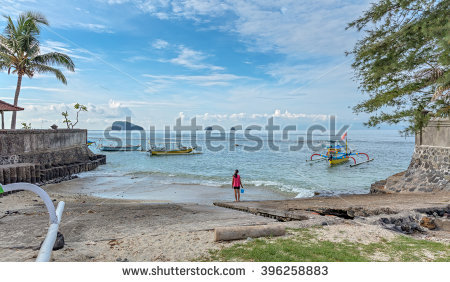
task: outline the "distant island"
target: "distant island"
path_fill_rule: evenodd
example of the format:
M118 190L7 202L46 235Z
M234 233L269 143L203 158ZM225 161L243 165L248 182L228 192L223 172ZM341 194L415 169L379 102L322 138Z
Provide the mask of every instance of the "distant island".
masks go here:
M114 130L120 131L121 130L145 130L140 126L136 125L127 121L117 121L113 122L111 129Z

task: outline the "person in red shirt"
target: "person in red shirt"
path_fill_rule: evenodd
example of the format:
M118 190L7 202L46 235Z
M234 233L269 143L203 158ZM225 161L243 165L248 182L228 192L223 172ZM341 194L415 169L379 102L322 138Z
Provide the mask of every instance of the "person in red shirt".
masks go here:
M235 197L235 201L240 201L240 190L241 186L243 189L243 186L240 177L239 172L236 168L234 175L233 174L232 186L234 190Z

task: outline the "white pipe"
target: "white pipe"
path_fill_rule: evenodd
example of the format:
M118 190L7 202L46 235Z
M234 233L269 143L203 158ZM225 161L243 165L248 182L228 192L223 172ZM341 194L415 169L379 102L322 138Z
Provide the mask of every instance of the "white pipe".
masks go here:
M41 188L36 185L28 183L14 183L2 186L0 183L0 193L20 190L24 190L31 191L37 194L44 202L46 206L49 213L50 219L50 226L48 230L47 235L41 247L38 255L36 261L39 262L49 262L51 255L57 236L58 230L61 220L65 204L63 201L59 202L56 211L51 199L45 191Z
M39 253L37 257L36 262L46 262L50 261L51 256L53 248L54 245L57 237L58 230L61 220L61 219L65 204L62 200L58 205L56 211L57 219L58 217L57 223L52 223L49 228L45 239L41 246Z
M50 216L50 223L57 223L58 219L55 212L55 208L52 201L48 195L43 189L36 185L28 183L12 183L14 184L9 184L2 186L3 191L6 192L22 190L25 190L30 191L36 193L44 202L46 206Z

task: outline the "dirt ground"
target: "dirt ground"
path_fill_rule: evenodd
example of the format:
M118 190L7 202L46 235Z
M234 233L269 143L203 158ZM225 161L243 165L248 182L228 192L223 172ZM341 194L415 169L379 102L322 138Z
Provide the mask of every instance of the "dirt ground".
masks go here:
M54 202L65 201L66 205L60 229L65 238L65 248L53 252L52 260L57 261L188 261L208 254L208 250L224 248L237 242L214 242L213 228L226 226L280 224L290 228L295 228L328 225L341 227L327 227L324 231L323 237L339 241L339 234L358 234L358 238L384 238L388 240L398 235L379 226L363 224L336 216L325 216L314 212L314 207L330 208L341 208L365 205L370 209L381 209L388 207L394 210L409 209L414 206L426 207L436 205L449 205L449 195L411 195L395 197L383 195L376 197L372 195L355 195L342 198L320 198L272 201L229 203L243 207L255 206L292 212L299 211L308 219L298 221L280 222L275 219L237 210L204 204L182 203L158 203L142 200L115 200L91 197L86 195L48 191ZM46 234L48 226L48 214L41 200L31 192L21 192L0 198L0 261L32 261L36 258L39 246ZM350 232L341 232L343 227ZM446 231L444 237L448 235Z

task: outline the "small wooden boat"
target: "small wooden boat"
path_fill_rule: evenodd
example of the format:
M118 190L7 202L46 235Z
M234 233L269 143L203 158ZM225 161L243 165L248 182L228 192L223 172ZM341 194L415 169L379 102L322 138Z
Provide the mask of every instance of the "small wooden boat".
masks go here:
M354 164L350 165L351 167L359 165L368 162L372 161L374 160L369 158L368 154L364 153L354 152L348 151L346 132L341 139L343 140L345 137L345 147L336 144L335 145L336 141L331 140L326 152L327 153L321 154L315 154L311 155L309 162L314 162L326 160L330 166L336 165L348 162L351 158L354 162ZM362 155L366 157L366 161L357 162L355 157ZM320 158L313 158L317 156Z
M116 146L108 146L100 145L99 148L102 151L135 151L139 149L140 147L140 145L134 145Z
M186 154L190 154L193 152L193 148L185 148L187 149L171 150L152 150L150 151L151 155L175 155Z
M150 150L150 155L154 156L157 155L182 155L195 154L194 149L196 148L191 147L187 147L179 145L171 146L169 145L170 148L162 147L155 147L153 146Z

